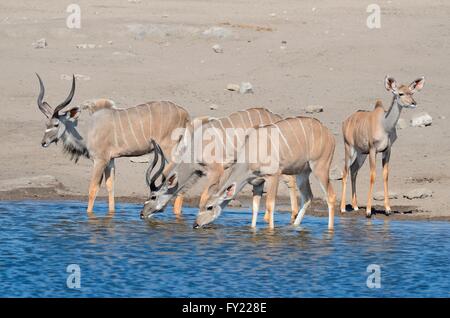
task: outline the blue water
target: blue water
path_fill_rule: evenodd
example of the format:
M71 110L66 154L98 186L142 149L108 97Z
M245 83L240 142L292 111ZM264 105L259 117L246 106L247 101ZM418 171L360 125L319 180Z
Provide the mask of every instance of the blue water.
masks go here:
M203 297L416 297L450 297L450 222L385 221L354 218L337 218L334 234L327 231L327 219L306 215L301 227L295 228L288 225L290 216L286 213L276 213L276 230L269 231L263 222L258 224L258 230L253 231L249 226L251 216L249 211L225 211L212 228L197 230L191 228L196 212L188 208L181 219L176 219L170 209L147 223L139 218L140 204L118 204L114 220L100 215L97 219L87 219L84 202L60 202L27 201L23 202L0 202L0 296L5 297ZM66 282L68 275L66 269L69 264L77 264L81 268L80 289L68 288ZM367 288L366 281L370 274L366 270L369 264L380 265L381 288ZM98 211L106 211L106 204L99 202L95 205Z

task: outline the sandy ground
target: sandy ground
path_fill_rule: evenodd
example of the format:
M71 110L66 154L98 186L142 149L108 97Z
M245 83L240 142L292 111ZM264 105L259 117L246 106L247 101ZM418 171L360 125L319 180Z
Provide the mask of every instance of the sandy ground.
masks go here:
M126 0L77 1L81 8L81 29L67 29L66 24L66 3L54 0L45 2L13 0L3 0L0 4L0 181L43 175L53 175L65 186L65 193L35 189L1 192L1 198L86 196L92 162L83 159L76 166L63 155L59 145L44 149L39 145L44 129L44 117L37 108L38 83L34 71L42 75L46 85L48 102L54 105L63 100L68 93L70 82L60 76L74 73L89 76L88 80L79 80L74 103L97 97L108 97L124 107L152 100L171 100L183 106L194 116L204 115L221 116L251 106L264 106L285 116L304 115L306 105L319 104L325 111L314 115L333 131L338 143L333 165L341 169L343 164L343 145L340 123L356 109L372 109L375 99L381 98L387 108L392 97L383 87L383 77L389 73L400 82L407 83L420 76L426 76L425 88L414 96L419 108L402 112L402 118L409 120L415 113L426 111L433 117L433 125L423 128L409 127L398 132L399 137L393 148L390 180L391 190L400 194L392 203L394 210L408 212L405 216L447 218L450 214L449 192L450 180L450 124L449 94L450 52L450 2L431 0L377 1L381 8L381 29L369 29L366 24L368 2L356 0L329 1L227 1L175 0L130 2ZM116 196L139 200L148 194L144 179L145 164L131 163L128 158L117 159ZM365 206L368 187L368 164L360 172L358 182L360 206ZM409 200L400 196L406 191L423 187L433 190L433 198ZM254 94L240 94L225 90L227 83L239 83L243 81L253 83ZM207 36L202 33L215 25L227 30L225 37ZM43 49L34 49L32 43L44 37L49 45ZM382 190L380 155L375 191ZM213 44L220 44L225 52L216 54L212 49ZM340 198L341 181L334 181L335 190ZM77 48L77 44L95 44L95 48ZM322 194L312 179L314 193L320 198ZM286 188L280 187L280 196L286 196ZM212 104L218 105L218 110L209 110Z

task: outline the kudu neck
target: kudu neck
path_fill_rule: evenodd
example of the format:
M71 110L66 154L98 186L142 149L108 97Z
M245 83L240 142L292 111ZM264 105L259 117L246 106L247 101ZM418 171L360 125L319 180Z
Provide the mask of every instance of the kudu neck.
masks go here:
M402 106L398 104L398 96L396 95L395 94L392 100L391 105L388 111L383 118L383 126L386 132L389 132L396 128L395 127L400 117L400 115L402 110Z

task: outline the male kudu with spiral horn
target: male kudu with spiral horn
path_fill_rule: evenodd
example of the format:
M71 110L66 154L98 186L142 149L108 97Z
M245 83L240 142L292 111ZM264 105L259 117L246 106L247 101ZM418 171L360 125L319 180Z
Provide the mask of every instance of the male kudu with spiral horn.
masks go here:
M45 89L41 79L38 74L40 92L37 101L38 106L42 113L47 117L46 128L42 141L42 146L47 147L52 143L61 140L63 145L63 149L76 162L81 156L93 160L93 167L89 190L89 198L87 212L92 215L95 198L104 176L109 199L109 211L113 213L115 209L114 194L114 159L120 157L139 156L153 151L151 140L155 140L168 154L178 142L177 138L172 138L172 132L177 128L185 128L189 120L189 115L185 109L171 102L165 101L159 101L149 102L126 109L116 108L113 100L101 99L86 102L81 105L70 105L75 92L75 79L73 75L71 90L66 100L53 109L44 99Z

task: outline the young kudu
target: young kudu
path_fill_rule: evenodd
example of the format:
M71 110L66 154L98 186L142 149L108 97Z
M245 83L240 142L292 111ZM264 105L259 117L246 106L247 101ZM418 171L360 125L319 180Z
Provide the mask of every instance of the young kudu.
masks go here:
M297 175L297 183L301 197L300 209L295 218L294 225L300 224L313 196L310 187L309 177L311 172L316 176L327 197L328 210L329 214L328 228L333 230L334 220L335 193L329 180L329 172L335 148L335 139L329 130L316 119L305 117L297 117L284 119L275 123L253 130L246 138L244 145L239 151L237 162L231 167L228 176L223 178L220 182L219 190L208 199L205 209L200 210L193 228L203 226L215 220L220 214L223 208L236 196L246 183L251 183L256 187L260 186L262 177L268 181L267 192L267 210L269 214L269 227L274 228L274 220L273 215L278 184L278 178L280 174ZM256 225L258 211L253 209L252 226ZM270 155L261 152L260 148L266 149ZM252 154L258 154L256 158L251 159Z
M115 108L113 101L102 99L86 102L81 105L69 105L75 93L75 77L73 77L71 90L66 100L53 109L47 102L43 101L45 89L41 79L38 74L40 92L37 101L38 107L48 119L45 132L42 141L42 146L47 147L52 143L61 140L63 145L63 150L68 153L75 162L82 156L91 159L94 163L89 189L89 199L87 212L92 215L95 198L104 176L109 198L109 211L113 213L115 209L114 194L114 159L119 157L136 156L142 155L152 151L151 140L155 140L168 154L178 142L177 138L173 139L171 135L176 128L185 127L189 121L189 115L182 107L166 101L150 102L126 109Z
M371 217L372 197L373 188L375 180L376 160L376 154L382 152L383 177L384 187L384 200L385 212L388 216L391 212L389 200L388 182L389 170L389 161L391 152L391 148L397 137L396 128L397 123L403 108L416 108L416 103L412 96L416 91L420 91L423 87L424 83L424 77L415 80L409 85L403 85L397 86L396 80L386 75L385 82L385 88L393 94L391 105L387 113L384 109L381 101L377 100L374 110L370 111L359 111L353 114L344 121L342 127L345 146L345 164L343 173L342 184L341 212L346 212L346 184L349 168L351 173L352 193L352 204L353 210L358 211L356 192L356 180L358 172L369 154L370 172L370 182L366 212L367 217Z
M151 190L151 195L145 203L140 217L146 218L151 217L153 213L161 212L171 199L177 194L186 192L198 178L205 175L207 179L207 184L201 195L199 207L203 209L211 191L217 186L225 171L236 159L238 149L243 143L248 129L280 121L281 117L264 108L251 108L246 110L236 112L222 118L203 118L198 123L197 127L190 125L183 139L178 146L184 149L178 150L181 155L186 156L187 160L181 161L168 169L164 169L165 156L161 150L154 153L161 158L154 160L147 171L147 182ZM298 210L295 178L291 176L285 176L284 180L289 188L292 212L294 218ZM263 190L262 185L254 189L254 209L258 209ZM162 164L155 174L154 170L158 161ZM160 185L156 186L156 180L161 177L162 181Z

